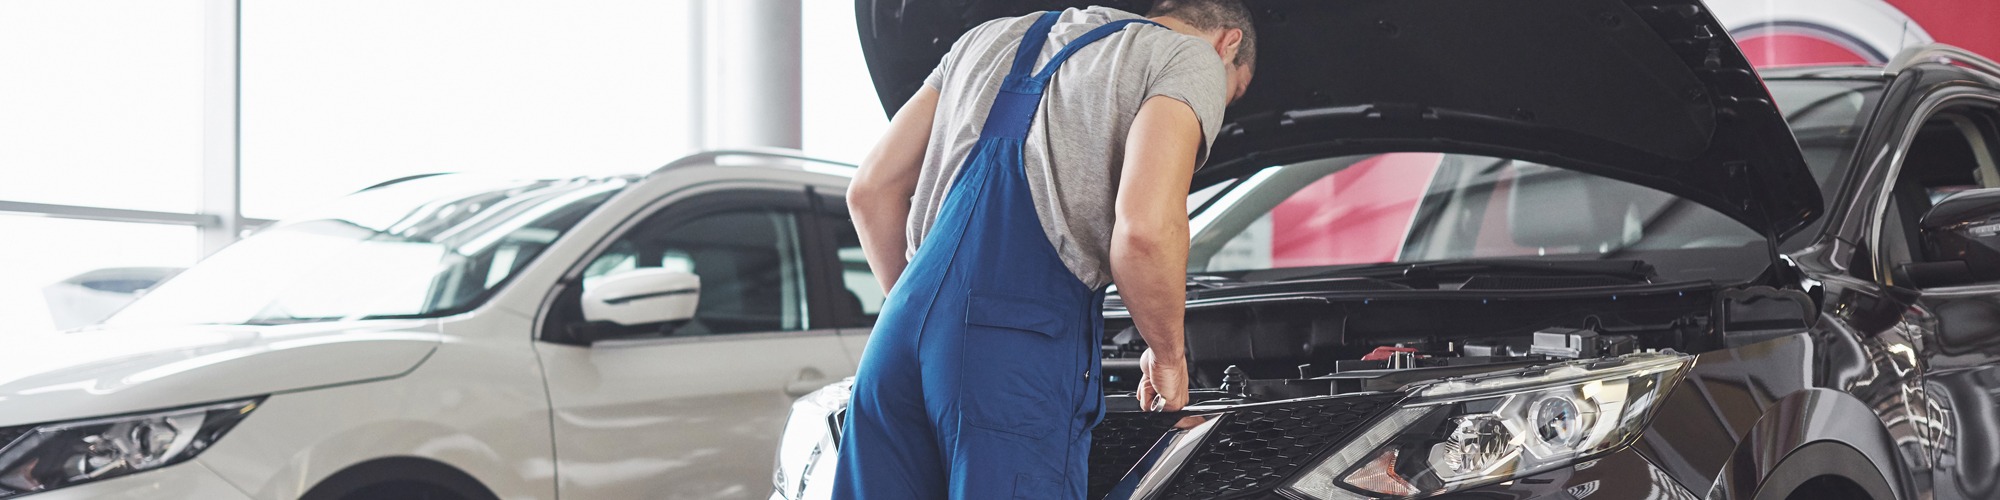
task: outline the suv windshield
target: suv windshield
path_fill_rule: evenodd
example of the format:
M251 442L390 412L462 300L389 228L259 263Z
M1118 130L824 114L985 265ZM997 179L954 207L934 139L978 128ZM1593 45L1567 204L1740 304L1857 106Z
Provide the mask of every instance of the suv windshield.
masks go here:
M1266 168L1194 196L1206 204L1193 213L1190 272L1217 273L1266 269L1505 258L1561 260L1632 259L1652 264L1662 281L1747 279L1759 272L1769 260L1764 236L1712 209L1648 187L1594 175L1505 158L1443 153L1388 153L1336 157Z
M474 307L584 216L627 183L619 179L516 181L450 175L413 180L355 193L304 217L285 221L225 249L145 295L106 321L105 325L273 324L383 317L407 317L446 314Z
M1885 82L1876 80L1800 79L1768 79L1767 86L1794 133L1810 169L1821 190L1823 199L1829 202L1838 199L1840 186L1864 128L1871 116L1865 112L1874 108ZM1781 246L1781 250L1788 252L1803 248L1814 240L1825 223L1826 217L1821 217L1806 228L1793 234Z
M1657 190L1604 177L1503 158L1441 153L1390 153L1329 158L1264 169L1209 185L1189 195L1192 238L1189 272L1230 275L1258 274L1247 278L1316 275L1312 273L1253 273L1258 270L1481 259L1636 260L1653 265L1658 281L1746 279L1761 271L1769 259L1762 235L1709 208ZM1835 199L1858 139L1885 83L1879 80L1794 78L1766 82L1793 130L1826 200ZM1823 218L1791 236L1780 248L1788 252L1811 242L1823 224Z

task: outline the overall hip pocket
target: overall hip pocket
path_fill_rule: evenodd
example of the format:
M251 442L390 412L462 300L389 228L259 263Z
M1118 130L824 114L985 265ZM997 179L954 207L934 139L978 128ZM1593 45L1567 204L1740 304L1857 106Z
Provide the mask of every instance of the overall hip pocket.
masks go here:
M962 382L958 393L966 422L978 427L1015 434L1039 440L1067 435L1067 419L1075 407L1075 393L1083 371L1075 365L1077 356L1071 340L1077 328L1067 309L1053 302L1031 297L975 292L968 297L964 349L959 366Z

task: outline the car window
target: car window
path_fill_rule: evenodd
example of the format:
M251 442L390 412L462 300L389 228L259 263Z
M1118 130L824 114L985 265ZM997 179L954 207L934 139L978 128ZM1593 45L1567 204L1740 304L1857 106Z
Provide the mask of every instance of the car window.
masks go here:
M231 246L149 292L105 322L110 325L279 324L391 317L423 317L453 314L476 307L550 247L558 238L625 185L624 180L519 180L445 174L358 192L298 218L287 220Z
M1821 189L1823 199L1830 204L1840 199L1840 191L1863 131L1869 122L1885 83L1877 80L1802 79L1774 79L1767 81L1767 86L1791 128L1809 168ZM1823 215L1781 243L1781 251L1788 252L1799 250L1812 243L1828 220Z
M868 263L851 220L841 217L829 217L836 243L836 262L839 267L842 295L833 298L834 307L848 310L851 317L860 318L859 323L850 326L871 326L879 313L886 297Z
M1897 177L1891 185L1887 209L1882 215L1880 242L1882 258L1891 266L1891 280L1906 281L1906 277L1901 275L1904 265L1925 261L1921 234L1918 230L1922 218L1936 202L1953 193L1971 189L2000 187L2000 167L1994 160L2000 141L1995 132L2000 129L1993 112L1984 108L1946 108L1926 119L1906 150Z
M606 276L638 268L660 268L690 272L700 277L701 287L694 319L670 332L674 336L804 330L806 326L805 285L798 218L793 212L770 209L750 209L713 213L690 218L654 217L615 241L608 250L584 267L585 290Z

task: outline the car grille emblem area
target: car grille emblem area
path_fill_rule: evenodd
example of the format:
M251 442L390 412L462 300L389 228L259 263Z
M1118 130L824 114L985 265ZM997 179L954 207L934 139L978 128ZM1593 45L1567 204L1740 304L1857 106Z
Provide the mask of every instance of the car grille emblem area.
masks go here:
M1249 405L1221 411L1227 414L1195 452L1180 467L1180 471L1158 498L1178 500L1258 497L1267 493L1367 424L1402 398L1403 394L1369 394ZM1194 413L1110 412L1094 431L1087 498L1103 498L1180 418ZM1217 413L1213 410L1196 413Z
M1092 448L1088 460L1088 499L1104 498L1110 491L1172 427L1185 414L1181 413L1131 412L1108 412L1092 433Z
M1370 421L1401 398L1400 394L1347 397L1253 406L1239 409L1223 420L1203 448L1185 464L1178 478L1167 491L1168 499L1205 499L1230 498L1267 491L1298 472L1327 450Z

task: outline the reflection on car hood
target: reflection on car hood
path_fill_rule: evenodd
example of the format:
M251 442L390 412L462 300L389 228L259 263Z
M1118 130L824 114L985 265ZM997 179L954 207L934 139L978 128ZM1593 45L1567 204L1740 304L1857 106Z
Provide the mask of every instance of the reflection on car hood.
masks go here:
M431 353L440 341L430 320L391 320L387 321L339 322L275 326L200 326L165 328L136 328L35 335L9 340L0 354L0 427L133 412L393 377L409 372Z
M1705 205L1779 238L1802 227L1822 211L1821 198L1794 138L1760 79L1722 28L1699 0L1583 0L1516 2L1481 0L1250 0L1259 38L1257 72L1245 97L1233 106L1201 177L1213 180L1280 163L1338 154L1414 150L1493 154L1581 170L1659 189ZM984 20L1050 8L1096 4L1144 12L1146 1L857 0L861 41L876 88L886 108L901 106L961 34Z

